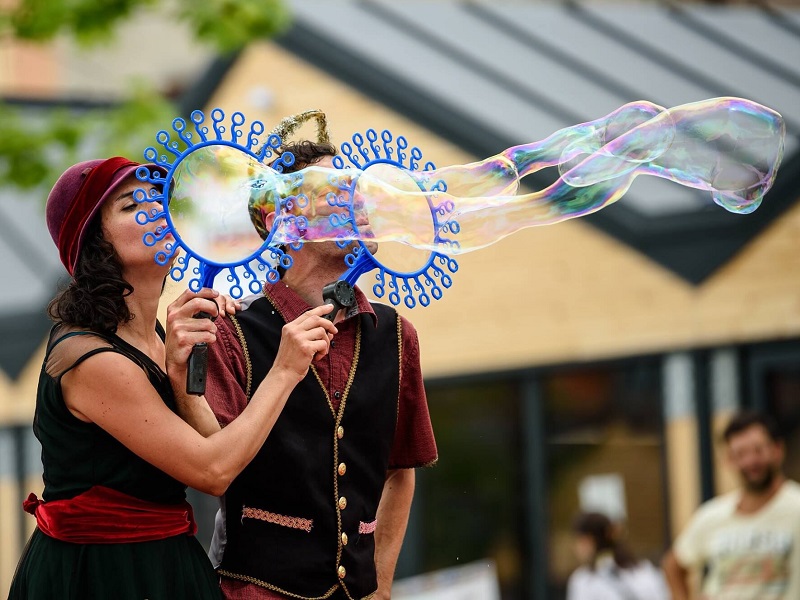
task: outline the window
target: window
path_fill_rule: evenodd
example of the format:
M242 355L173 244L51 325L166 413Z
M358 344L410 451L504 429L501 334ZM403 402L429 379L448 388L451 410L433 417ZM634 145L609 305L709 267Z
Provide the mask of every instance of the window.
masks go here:
M419 540L407 537L405 551L416 556L412 571L419 573L491 558L495 563L504 600L521 600L525 566L524 562L521 491L519 393L514 380L428 387L428 400L439 452L439 463L432 469L417 470L417 492L414 500Z
M784 471L788 477L795 480L800 479L800 343L796 340L790 342L760 345L746 350L745 356L749 363L749 404L754 409L766 411L774 417L780 426L786 442L786 460L784 466Z
M542 375L541 382L546 447L548 535L547 551L548 563L549 597L556 597L564 591L568 577L578 565L573 549L572 526L577 515L587 506L602 513L618 512L624 515L622 524L626 542L637 556L658 562L666 545L666 502L664 484L660 359L636 359L617 364L559 369Z
M658 561L667 545L667 538L660 358L641 358L601 365L555 368L490 376L480 379L428 382L428 399L439 451L439 463L435 468L417 471L417 487L411 521L398 568L399 577L491 558L496 564L503 600L562 597L568 577L577 564L572 552L572 524L580 510L579 489L588 476L610 475L623 483L628 544L638 556Z

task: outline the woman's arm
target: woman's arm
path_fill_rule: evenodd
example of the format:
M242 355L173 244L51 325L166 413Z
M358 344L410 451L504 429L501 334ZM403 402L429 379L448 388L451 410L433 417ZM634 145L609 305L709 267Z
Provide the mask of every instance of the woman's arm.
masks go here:
M175 389L175 396L178 413L180 417L196 431L204 437L208 437L222 429L204 396L199 396L189 395L184 392L179 392Z
M115 353L101 353L90 357L62 378L62 387L66 404L77 417L97 424L137 455L181 482L209 494L221 495L262 446L296 384L305 377L312 357L318 352L324 355L328 350L330 336L337 331L332 324L321 316L332 309L326 305L311 310L283 328L280 347L273 366L240 417L223 429L204 437L169 409L155 391L142 369L123 356ZM195 342L191 335L183 341L190 344L186 356Z

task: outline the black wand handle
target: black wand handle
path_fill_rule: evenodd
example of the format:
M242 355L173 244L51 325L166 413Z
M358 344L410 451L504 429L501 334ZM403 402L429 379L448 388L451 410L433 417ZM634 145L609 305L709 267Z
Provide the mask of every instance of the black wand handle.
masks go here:
M353 306L356 302L354 291L352 285L345 281L341 280L327 284L323 289L322 293L324 304L332 304L335 308L330 312L322 317L333 322L339 310Z
M203 342L194 345L187 364L186 394L200 396L205 394L208 365L208 347L207 343ZM214 316L205 312L198 312L193 318L208 318L214 320Z

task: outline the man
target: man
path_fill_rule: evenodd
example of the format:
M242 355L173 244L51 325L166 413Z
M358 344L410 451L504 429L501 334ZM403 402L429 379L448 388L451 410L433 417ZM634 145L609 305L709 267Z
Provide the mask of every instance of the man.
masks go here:
M413 326L388 306L371 304L356 287L356 304L335 317L337 332L331 341L328 355L314 361L308 373L292 393L261 451L229 488L224 497L224 519L219 516L210 555L221 576L222 593L229 599L323 598L390 598L393 574L405 531L415 484L414 468L434 464L437 454L420 369L418 339ZM322 288L343 275L347 251L330 242L308 243L299 251L287 249L294 263L277 283L265 285L263 295L243 299L243 309L230 322L218 323L217 343L210 346L206 397L222 427L238 416L247 404L249 395L269 370L278 347L282 326L311 308L323 304ZM314 164L331 168L335 148L327 143L300 142L283 148L296 156L292 171ZM274 212L262 213L263 225L256 227L264 237L274 222Z
M683 600L689 597L688 573L690 569L707 569L702 584L702 598L708 600L794 600L800 597L800 484L786 479L781 470L785 452L784 445L776 425L772 419L759 413L747 412L734 417L724 432L729 462L739 473L743 485L741 489L709 501L700 507L665 558L663 566L674 600Z

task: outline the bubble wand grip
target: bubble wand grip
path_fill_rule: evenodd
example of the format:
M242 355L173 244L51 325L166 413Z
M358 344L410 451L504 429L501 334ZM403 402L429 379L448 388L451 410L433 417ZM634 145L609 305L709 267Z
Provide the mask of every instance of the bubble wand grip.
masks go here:
M208 365L208 346L206 342L202 342L194 345L188 360L187 367L186 394L200 396L205 394ZM203 312L198 312L193 318L208 318L213 321L215 317L209 313Z
M356 302L354 291L351 284L343 280L339 280L328 284L323 288L322 293L324 304L330 304L334 306L334 310L322 317L333 322L339 310L353 306Z
M187 363L187 370L186 393L190 395L195 395L199 396L205 394L208 363L208 347L207 343L199 343L194 345ZM215 276L219 271L219 267L215 265L203 264L200 270L200 288L212 288ZM194 318L207 318L214 321L217 315L213 315L204 311L200 311L194 315Z

